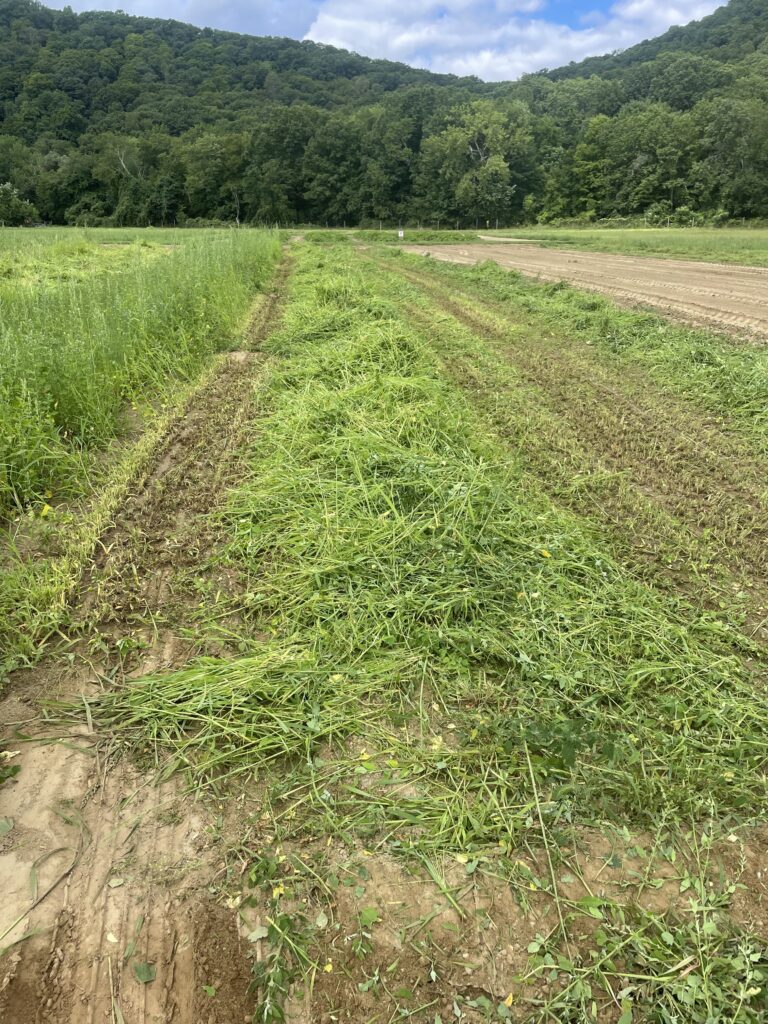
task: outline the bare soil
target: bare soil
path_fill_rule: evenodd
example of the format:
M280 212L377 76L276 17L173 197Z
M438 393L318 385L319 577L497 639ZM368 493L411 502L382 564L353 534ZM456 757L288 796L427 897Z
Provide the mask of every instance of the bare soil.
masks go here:
M444 261L470 265L491 259L502 266L545 281L566 281L579 287L609 295L623 304L648 306L694 324L718 328L739 335L768 341L768 269L710 263L560 250L514 241L496 244L404 246L404 250Z

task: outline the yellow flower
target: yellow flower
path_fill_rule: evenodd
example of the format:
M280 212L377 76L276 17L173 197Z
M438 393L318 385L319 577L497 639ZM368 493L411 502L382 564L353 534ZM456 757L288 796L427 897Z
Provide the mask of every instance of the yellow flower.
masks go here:
M323 969L325 973L333 973L333 965L331 960L328 960L324 965Z
M272 895L273 899L277 899L285 893L284 885L280 884L275 886L272 891Z
M551 554L548 550L544 548L540 550L540 554L545 558L552 558Z

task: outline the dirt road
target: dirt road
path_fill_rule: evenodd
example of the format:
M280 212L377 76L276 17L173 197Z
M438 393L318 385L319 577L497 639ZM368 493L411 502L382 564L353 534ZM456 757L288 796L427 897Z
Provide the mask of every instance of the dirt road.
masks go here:
M610 295L623 304L648 306L701 326L714 327L741 335L750 335L763 341L768 340L768 269L718 264L560 250L513 242L501 242L497 244L405 246L406 251L429 256L435 259L471 265L486 260L492 260L507 268L548 281L567 281L579 287Z

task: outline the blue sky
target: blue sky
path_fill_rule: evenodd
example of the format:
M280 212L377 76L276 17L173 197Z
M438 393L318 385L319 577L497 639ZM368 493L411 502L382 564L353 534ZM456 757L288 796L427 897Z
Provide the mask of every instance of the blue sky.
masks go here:
M373 57L382 57L441 72L474 74L486 80L514 79L524 72L556 67L575 59L623 48L661 33L674 24L683 24L711 13L726 0L229 0L223 3L218 0L68 0L74 10L115 9L156 17L169 17L199 25L257 34L282 35L324 42ZM52 6L62 6L66 0L49 0Z

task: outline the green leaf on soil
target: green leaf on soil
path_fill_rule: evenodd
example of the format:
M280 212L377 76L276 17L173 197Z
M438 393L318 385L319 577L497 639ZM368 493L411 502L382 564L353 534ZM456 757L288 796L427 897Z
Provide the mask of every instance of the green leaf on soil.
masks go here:
M144 962L133 964L134 973L138 981L143 984L147 984L155 980L157 974L156 965Z

